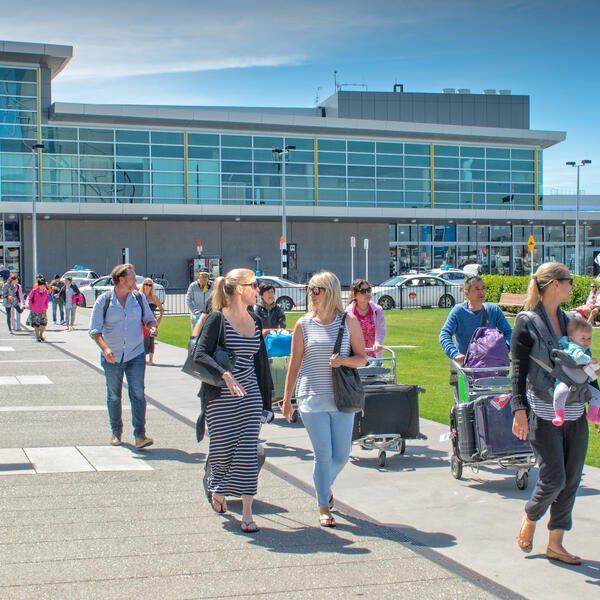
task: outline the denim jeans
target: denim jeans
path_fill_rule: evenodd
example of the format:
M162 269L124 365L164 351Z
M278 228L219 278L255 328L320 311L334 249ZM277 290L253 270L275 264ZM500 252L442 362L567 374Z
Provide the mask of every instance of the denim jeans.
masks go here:
M52 309L53 321L55 324L57 321L57 308L59 313L60 319L60 323L61 323L65 320L64 307L64 303L59 303L56 299L53 303Z
M145 360L145 355L142 353L132 359L119 363L108 363L102 355L101 363L106 375L107 395L107 403L111 430L113 434L120 435L123 430L121 398L122 394L123 374L127 381L132 413L132 420L135 438L145 436L146 401L144 392Z
M76 307L75 306L70 308L65 308L65 313L66 325L71 327L74 326L75 321Z
M314 451L314 461L313 478L317 496L318 507L327 507L329 503L329 491L335 480L347 462L350 454L352 433L354 421L354 413L336 412L301 412L301 417L310 438Z

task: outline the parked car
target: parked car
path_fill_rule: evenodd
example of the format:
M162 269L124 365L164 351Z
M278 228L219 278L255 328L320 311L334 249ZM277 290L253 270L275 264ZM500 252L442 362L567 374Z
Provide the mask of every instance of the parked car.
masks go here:
M80 290L84 297L84 306L93 306L97 297L106 291L110 290L114 287L110 275L109 275L98 278L92 282L80 287ZM165 290L163 286L155 283L155 290L159 299L163 304L165 301ZM136 279L137 285L141 292L142 283L145 277L137 274Z
M61 281L64 281L68 277L72 277L74 283L79 287L85 286L90 284L94 280L95 280L100 276L92 270L82 269L74 269L66 272L61 276Z
M464 302L464 290L459 285L453 285L437 276L425 274L417 274L415 275L404 275L394 277L373 288L372 293L372 299L384 309L403 308L430 307L451 308L458 302Z
M428 270L427 274L436 276L445 280L449 283L453 285L458 285L463 286L465 279L470 276L463 271L456 269L443 270L441 269L433 269L429 271Z
M306 285L299 284L276 276L257 276L257 282L260 283L267 281L273 285L275 289L275 302L285 311L291 311L296 305L305 303L307 289Z

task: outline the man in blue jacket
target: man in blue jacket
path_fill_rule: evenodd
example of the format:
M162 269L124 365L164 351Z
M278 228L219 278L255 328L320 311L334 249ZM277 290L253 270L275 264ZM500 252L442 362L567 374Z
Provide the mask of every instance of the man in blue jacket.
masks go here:
M471 276L465 282L464 291L468 301L457 305L451 310L439 334L439 342L445 354L459 365L463 365L469 343L476 329L482 326L484 301L486 292L485 284L480 276ZM501 310L497 305L485 302L486 316L486 326L497 329L503 334L508 347L510 347L512 329ZM456 386L456 375L451 366L451 374L450 383Z

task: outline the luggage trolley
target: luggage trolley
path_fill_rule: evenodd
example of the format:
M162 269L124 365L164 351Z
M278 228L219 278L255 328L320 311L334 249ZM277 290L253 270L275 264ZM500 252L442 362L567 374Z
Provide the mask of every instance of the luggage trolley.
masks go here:
M383 358L367 357L368 365L358 369L359 374L365 390L365 409L355 415L352 443L366 450L378 450L378 466L386 466L386 451L393 451L404 455L407 439L428 439L419 430L418 394L426 391L418 386L400 385L396 384L396 357L392 348L383 346Z
M450 412L450 430L449 437L452 443L452 453L450 461L451 475L458 480L462 477L463 465L470 466L476 473L480 466L495 464L502 468L516 469L515 481L518 489L525 490L528 485L528 472L535 465L536 461L529 442L518 439L512 432L512 412L510 406L511 388L510 367L486 367L472 368L464 367L453 361L453 366L458 375L458 388L454 390L454 404Z

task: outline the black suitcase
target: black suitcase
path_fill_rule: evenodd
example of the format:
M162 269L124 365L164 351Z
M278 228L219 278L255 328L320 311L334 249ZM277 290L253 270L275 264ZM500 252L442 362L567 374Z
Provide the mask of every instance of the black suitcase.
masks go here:
M477 452L475 441L474 414L474 409L473 402L457 404L453 407L455 418L457 434L458 448L460 459L464 461L471 461Z
M532 449L528 440L521 440L512 433L513 417L510 404L510 394L500 395L485 395L473 401L474 409L475 435L477 449L481 458L485 460L492 458L505 456L513 454L531 453Z
M387 434L397 434L406 439L417 439L419 431L418 386L412 385L386 384L364 385L365 395L365 410L355 414L354 426L352 440L357 439L366 435Z

